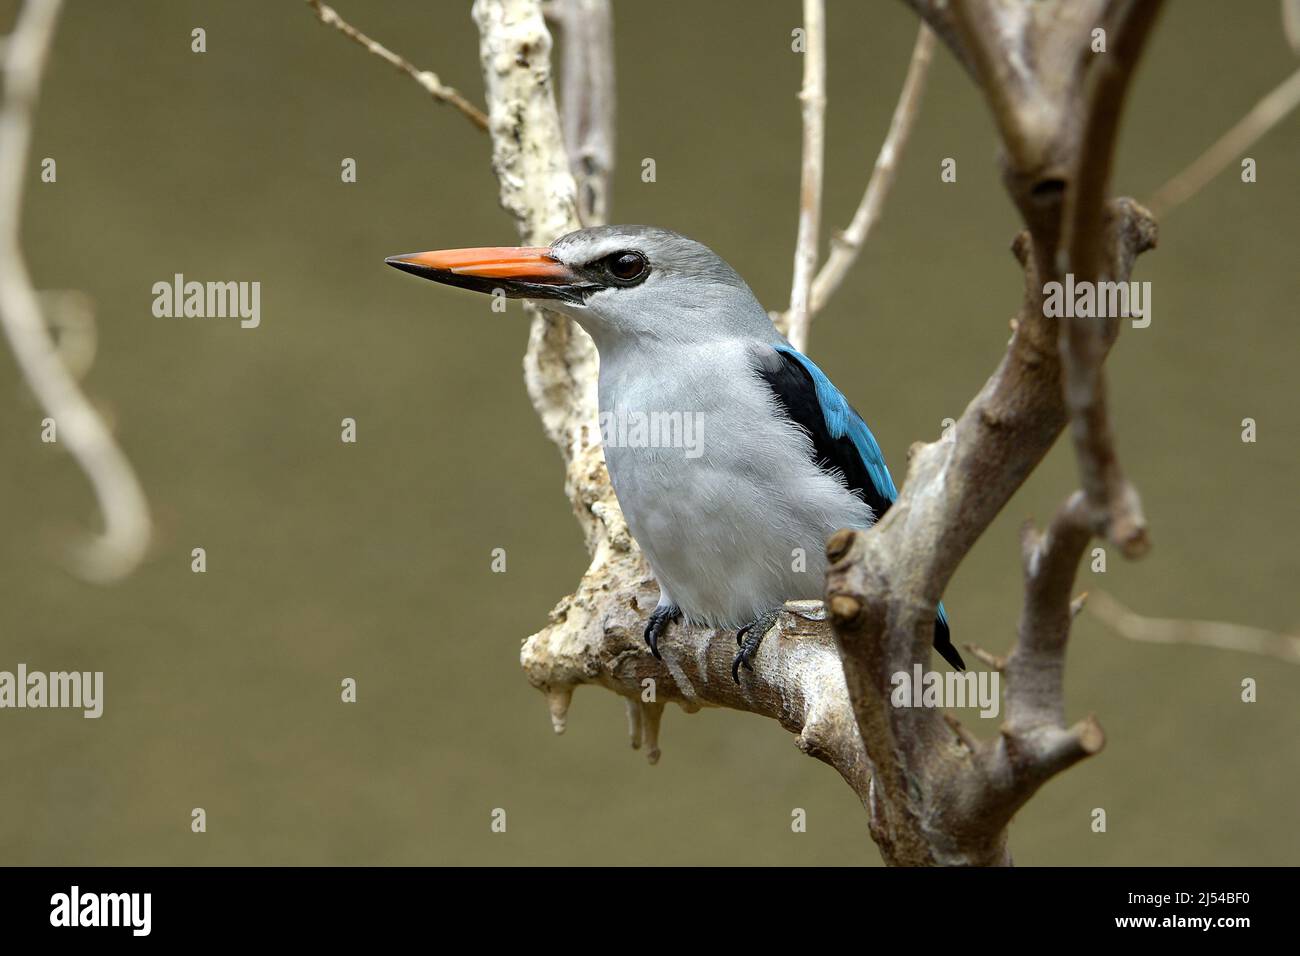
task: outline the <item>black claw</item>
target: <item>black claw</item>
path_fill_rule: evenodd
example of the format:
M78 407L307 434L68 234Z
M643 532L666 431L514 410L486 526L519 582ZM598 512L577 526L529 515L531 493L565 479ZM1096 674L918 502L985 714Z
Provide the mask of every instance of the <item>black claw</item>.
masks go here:
M751 662L752 656L756 651L761 639L761 635L757 638L750 638L741 645L741 649L733 659L732 670L733 681L739 684L739 670L741 666L753 673L753 667Z
M752 660L765 634L777 622L779 611L773 610L761 615L738 630L736 636L740 649L733 660L732 671L733 680L738 684L740 667L753 671Z
M644 639L656 659L663 659L658 649L658 640L670 623L681 618L681 611L675 607L656 607L649 617L644 632Z

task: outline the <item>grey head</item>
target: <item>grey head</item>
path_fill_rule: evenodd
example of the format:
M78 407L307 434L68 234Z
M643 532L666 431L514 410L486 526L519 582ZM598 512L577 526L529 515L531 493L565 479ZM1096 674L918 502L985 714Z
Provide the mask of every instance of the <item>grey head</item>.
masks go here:
M703 244L670 230L641 224L586 228L563 235L548 247L459 249L392 257L385 261L395 267L441 283L514 297L535 299L571 317L590 333L601 351L647 339L688 345L735 338L775 341L780 337L745 281L719 256Z

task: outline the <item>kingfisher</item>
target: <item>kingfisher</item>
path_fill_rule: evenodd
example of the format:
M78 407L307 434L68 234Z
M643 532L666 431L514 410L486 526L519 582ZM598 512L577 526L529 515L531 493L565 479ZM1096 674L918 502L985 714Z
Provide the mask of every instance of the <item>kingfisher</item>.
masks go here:
M784 338L742 277L708 246L673 231L651 226L621 225L581 229L561 236L548 247L479 247L397 255L384 261L399 270L451 286L534 301L569 317L590 334L599 354L599 408L602 421L697 422L694 442L664 441L666 429L603 430L606 465L627 525L654 573L661 594L644 627L644 641L658 659L663 634L675 621L737 631L732 676L738 683L787 601L823 598L826 571L825 542L839 528L867 529L887 512L898 494L879 445L863 419L819 367ZM941 602L936 611L934 647L951 666L964 670Z

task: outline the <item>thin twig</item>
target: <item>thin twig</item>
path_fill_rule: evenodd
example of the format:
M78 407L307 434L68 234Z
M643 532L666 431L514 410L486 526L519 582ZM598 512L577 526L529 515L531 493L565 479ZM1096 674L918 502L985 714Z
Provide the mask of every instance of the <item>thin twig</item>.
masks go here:
M884 203L893 183L899 157L905 147L918 114L935 43L934 32L922 22L913 50L907 74L885 139L880 149L866 189L850 223L843 233L833 238L831 252L818 273L813 285L809 310L811 316L815 316L825 305L841 284L860 253L872 229L879 220Z
M488 127L488 117L455 89L442 83L438 76L430 71L421 71L404 58L392 52L342 19L334 9L318 0L306 0L321 22L338 30L350 39L402 72L410 76L435 99L456 108L480 129L486 131Z
M0 109L0 318L22 373L45 412L55 422L57 440L66 446L90 479L104 518L105 532L74 554L76 571L88 579L105 582L127 575L142 560L151 534L147 502L131 465L61 359L45 321L22 254L20 232L23 186L27 177L32 115L62 0L27 0L5 48L3 105Z
M817 266L824 168L824 135L826 96L825 21L824 0L803 0L805 43L802 87L800 93L803 125L800 206L787 334L791 344L801 351L806 349L811 319L811 294L814 275Z
M1246 150L1300 105L1300 68L1261 99L1251 110L1193 162L1164 184L1147 204L1155 216L1161 218L1197 193Z
M1137 614L1107 593L1098 591L1090 596L1087 609L1105 625L1120 636L1136 641L1161 644L1181 644L1198 645L1275 657L1288 662L1300 664L1300 636L1287 635L1239 624L1213 621L1152 618Z

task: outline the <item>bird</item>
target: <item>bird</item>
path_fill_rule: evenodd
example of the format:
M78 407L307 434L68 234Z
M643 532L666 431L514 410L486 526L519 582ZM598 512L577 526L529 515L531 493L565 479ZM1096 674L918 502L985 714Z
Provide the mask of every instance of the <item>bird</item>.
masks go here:
M630 532L647 559L661 594L644 627L644 640L656 658L661 658L660 640L675 621L737 631L732 676L738 683L786 602L823 597L826 570L825 541L840 528L867 529L882 517L899 496L880 447L867 424L820 368L782 335L740 274L706 245L666 228L612 224L570 231L546 247L477 247L390 256L384 262L398 270L453 287L531 300L568 316L590 335L599 354L599 409L607 470ZM933 647L957 670L966 668L953 643L946 610L937 604Z

